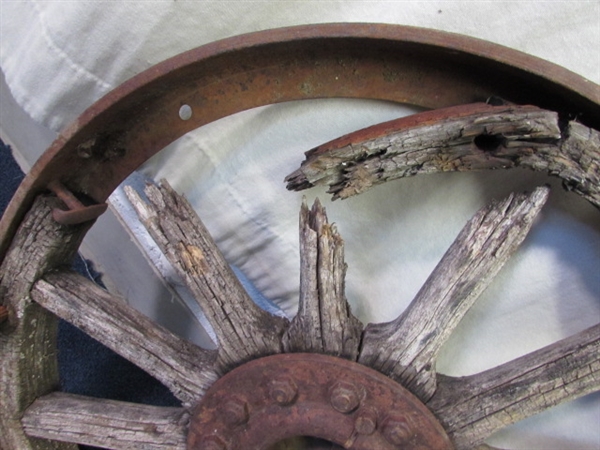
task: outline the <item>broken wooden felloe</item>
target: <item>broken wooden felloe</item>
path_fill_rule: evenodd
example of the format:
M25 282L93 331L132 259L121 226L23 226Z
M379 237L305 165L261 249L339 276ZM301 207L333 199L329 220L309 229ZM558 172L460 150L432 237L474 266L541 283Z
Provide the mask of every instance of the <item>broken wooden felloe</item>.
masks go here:
M327 185L334 198L346 198L393 179L438 172L487 170L520 167L544 172L561 178L565 187L578 193L596 206L600 208L600 132L573 121L562 127L558 113L533 106L472 104L420 113L360 130L320 146L306 153L306 159L299 169L286 177L288 189L299 190L318 185Z
M429 427L458 449L489 448L481 442L498 428L600 388L600 330L598 326L480 374L455 379L436 373L437 352L489 281L520 244L547 197L547 188L512 196L483 208L465 227L408 309L391 323L362 325L352 314L344 296L343 242L319 205L301 210L301 303L292 323L259 310L239 285L203 225L187 203L167 185L148 187L149 204L130 191L130 197L147 227L204 310L217 334L219 349L212 351L197 348L143 317L119 299L64 268L115 186L143 161L191 129L237 111L273 102L303 98L345 96L408 102L424 108L440 108L499 95L511 102L541 104L565 117L577 114L581 121L562 126L555 113L529 106L469 106L416 115L408 131L421 134L421 141L434 142L436 125L447 135L434 150L393 156L391 141L383 139L384 148L354 153L344 160L332 150L334 165L317 151L291 180L302 188L327 179L341 196L357 193L383 180L430 171L523 166L560 176L567 186L598 206L598 88L560 68L493 45L428 30L371 25L324 25L266 32L209 45L166 62L135 78L97 103L61 135L26 178L0 223L0 298L8 320L0 323L0 447L10 450L74 448L73 442L112 448L186 449L189 422L202 416L202 399L222 376L276 359L285 367L286 352L327 354L313 357L337 361L355 376L365 367L389 376L389 382L406 387L435 418ZM152 407L58 393L55 351L56 313L164 382L182 402L181 408ZM360 434L400 448L420 445L405 417L396 417L385 407L363 403L361 392L346 384L326 382L320 400L328 400L329 432L320 435L351 449ZM297 380L283 377L261 397L285 408L301 398ZM238 427L257 418L239 394L225 403L228 427ZM226 430L193 437L207 450L235 450ZM92 208L63 224L54 222L51 211L88 208L79 199L85 197ZM195 111L191 119L183 121L177 111L183 103ZM57 194L72 193L77 203L47 195L47 187ZM356 70L340 70L342 60ZM303 88L318 78L312 89Z

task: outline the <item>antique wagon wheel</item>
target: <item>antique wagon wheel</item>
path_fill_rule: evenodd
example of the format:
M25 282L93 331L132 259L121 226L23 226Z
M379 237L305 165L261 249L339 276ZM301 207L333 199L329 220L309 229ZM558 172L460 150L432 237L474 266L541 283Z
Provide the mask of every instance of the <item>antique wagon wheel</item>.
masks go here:
M264 448L290 436L310 434L349 448L474 448L496 429L562 402L599 389L599 326L491 370L470 377L452 378L436 375L435 364L438 349L487 283L521 242L548 194L544 187L528 195L516 195L483 209L468 223L407 311L392 323L363 326L351 315L343 294L343 245L320 205L301 209L302 280L299 315L290 323L258 309L229 272L224 261L190 206L166 185L148 187L149 205L131 193L140 215L213 322L219 341L219 351L202 350L161 328L107 292L64 269L95 217L103 212L105 199L130 172L165 146L190 130L229 114L265 104L305 98L350 97L397 101L433 109L477 102L495 96L514 103L546 108L474 106L446 109L358 135L366 145L392 132L424 133L429 125L492 123L507 118L524 121L508 134L487 126L458 143L472 165L419 164L415 172L522 165L559 176L571 188L598 206L599 89L594 85L559 67L502 47L456 35L398 26L341 24L299 27L258 33L220 41L177 56L142 73L97 102L60 135L27 176L0 222L0 297L6 317L0 325L0 446L7 449L72 448L71 441L114 448ZM160 408L79 397L56 392L55 314L70 321L163 382L182 402L182 408ZM292 187L306 187L323 180L339 192L354 193L365 187L338 167L359 167L365 156L348 152L348 138L311 153L303 167L289 178ZM338 165L322 166L323 151L333 151ZM580 122L562 123L572 115Z

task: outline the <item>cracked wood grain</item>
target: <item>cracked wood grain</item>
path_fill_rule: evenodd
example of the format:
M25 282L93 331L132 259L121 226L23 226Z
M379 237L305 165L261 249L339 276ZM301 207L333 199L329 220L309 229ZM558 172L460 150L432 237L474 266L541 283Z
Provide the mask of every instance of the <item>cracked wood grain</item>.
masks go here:
M600 325L596 325L573 336L484 372L466 377L441 377L439 381L439 389L427 405L441 421L448 434L456 445L457 450L470 449L479 444L497 430L554 406L577 398L600 389Z
M463 229L409 306L398 318L388 323L370 324L365 328L359 362L389 376L409 389L423 401L429 400L436 391L436 359L440 349L478 297L525 238L548 196L549 188L542 186L529 195L512 195L500 202L494 202L478 211Z
M63 393L54 393L38 399L28 408L22 420L24 429L29 435L49 439L58 439L68 442L113 449L182 450L186 449L186 437L189 418L188 413L182 408L149 406L109 400L91 398Z
M334 198L344 198L361 193L374 186L390 180L428 173L522 167L547 173L562 179L566 188L575 191L596 206L600 208L600 132L571 121L561 132L558 114L532 106L473 104L424 112L364 129L327 143L306 153L306 158L299 169L286 177L288 189L299 190L316 185L327 185Z
M61 272L47 275L33 286L31 296L38 304L79 328L87 334L147 372L167 386L184 404L191 405L197 401L219 376L212 368L217 352L202 349L172 333L154 322L127 304L125 300L115 296L104 290L90 280L72 272Z
M0 325L0 448L26 450L74 450L76 446L26 436L22 430L20 419L24 410L38 397L56 389L59 385L56 349L57 321L56 317L33 302L29 295L30 288L46 271L67 261L71 261L89 225L65 227L55 223L51 216L52 209L62 205L57 199L50 197L38 197L23 221L0 268L0 301L8 310L8 320Z
M596 206L600 208L600 132L573 121L570 121L564 129L562 138L557 147L552 146L542 147L536 152L521 159L520 165L536 171L544 171L563 180L563 186L568 190L572 190Z
M285 319L273 316L256 305L236 277L198 216L186 199L175 192L164 180L160 186L151 185L147 186L146 193L150 203L145 203L133 189L126 189L127 194L138 215L159 247L169 260L198 302L212 325L219 341L218 369L226 371L252 359L282 352L281 338L288 323Z
M359 320L352 315L350 306L345 298L345 281L346 265L344 259L344 248L343 241L334 225L329 225L325 209L317 199L310 211L304 199L300 214L300 256L301 260L300 279L300 298L298 312L283 338L285 352L315 352L356 360L363 326Z

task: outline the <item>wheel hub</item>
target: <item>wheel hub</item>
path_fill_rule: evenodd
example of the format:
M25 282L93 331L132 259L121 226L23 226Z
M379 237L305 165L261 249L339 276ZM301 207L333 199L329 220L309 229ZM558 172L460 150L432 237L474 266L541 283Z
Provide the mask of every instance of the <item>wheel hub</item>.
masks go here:
M218 380L208 392L193 412L188 437L188 449L219 450L230 450L246 448L265 449L285 439L297 436L309 436L325 439L349 449L364 450L413 449L448 450L453 448L443 428L430 411L410 392L389 378L367 367L347 360L319 354L300 354L275 355L251 361L237 368Z

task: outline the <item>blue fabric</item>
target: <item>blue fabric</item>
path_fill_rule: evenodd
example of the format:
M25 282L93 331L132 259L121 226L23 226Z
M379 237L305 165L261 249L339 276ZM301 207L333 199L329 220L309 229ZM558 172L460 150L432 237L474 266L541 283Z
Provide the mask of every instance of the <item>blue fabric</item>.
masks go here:
M276 304L262 293L243 272L240 268L234 265L229 265L233 272L253 301L262 309L273 315L281 317L286 317L284 311ZM125 180L124 184L134 189L143 200L147 202L149 201L144 191L147 185L155 183L152 179L137 171L135 171ZM130 223L130 220L138 220L126 215L122 218L126 223ZM132 209L131 214L135 214ZM122 210L119 214L123 214Z
M11 149L0 140L0 217L1 217L9 202L13 194L24 177L25 176L12 156Z
M229 265L238 279L246 291L255 303L262 309L276 316L286 317L282 309L271 300L263 295L256 287L237 266Z
M94 397L161 406L179 406L180 403L165 386L142 370L67 322L60 319L57 345L61 390L65 392ZM12 155L10 148L0 140L0 214L2 214L24 176ZM263 295L237 267L231 266L235 274L257 305L274 315L284 316L283 311L275 304ZM73 269L102 286L101 276L93 270L92 263L79 257L73 262ZM95 447L79 446L83 450L91 450Z
M58 338L58 357L61 387L62 391L81 395L162 406L179 406L179 402L164 385L137 367L65 321L60 320ZM12 156L10 148L0 140L0 216L5 209L24 175ZM75 270L97 282L102 282L89 263L78 257L73 265ZM80 446L81 449L91 449L94 447Z

